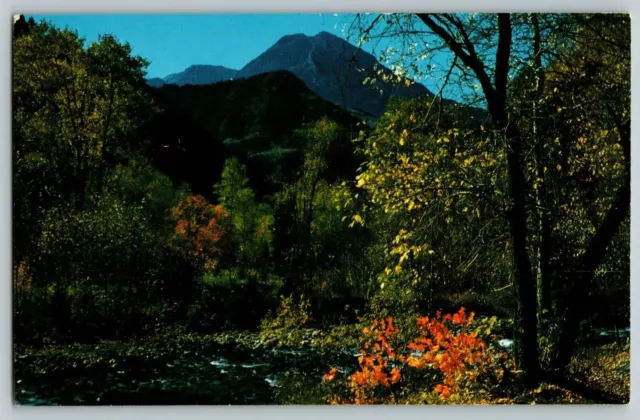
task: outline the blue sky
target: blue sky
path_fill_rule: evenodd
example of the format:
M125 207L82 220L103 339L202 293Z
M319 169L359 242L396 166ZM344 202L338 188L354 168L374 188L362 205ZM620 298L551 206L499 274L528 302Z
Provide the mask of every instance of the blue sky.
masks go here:
M133 48L134 53L151 61L148 71L148 77L163 77L171 73L178 72L194 64L213 64L239 69L268 48L284 35L299 33L314 35L322 31L326 31L341 36L343 27L349 20L347 15L322 14L240 15L225 14L211 15L32 15L36 20L45 19L62 28L68 26L90 42L96 39L99 34L111 33L121 41L128 41Z
M270 47L283 36L298 33L314 36L323 30L345 38L355 15L326 13L315 14L137 14L32 15L37 21L44 19L61 28L67 27L78 32L88 42L94 41L102 34L112 34L122 42L129 42L135 54L149 60L148 77L164 77L172 73L179 72L194 64L222 65L234 69L239 69ZM448 67L449 55L438 52L431 63L437 65L428 71L430 77L417 80L434 93L438 92ZM377 55L388 46L402 49L399 42L386 38L378 43L365 43L362 48ZM460 100L460 93L457 88L447 86L443 93L444 97ZM363 19L373 18L374 14ZM358 35L352 31L351 36Z

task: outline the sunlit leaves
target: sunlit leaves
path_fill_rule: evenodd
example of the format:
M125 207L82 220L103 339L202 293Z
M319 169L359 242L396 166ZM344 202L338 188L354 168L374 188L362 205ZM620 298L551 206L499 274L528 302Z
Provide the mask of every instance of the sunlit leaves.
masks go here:
M539 208L531 213L547 211L554 243L562 244L563 252L554 252L551 258L554 264L561 265L581 255L612 204L621 185L625 166L615 114L622 116L629 108L629 77L630 65L628 47L628 20L613 16L583 15L569 19L581 28L571 35L573 43L554 52L554 57L544 71L544 90L535 102L523 92L527 90L519 84L514 87L514 97L527 97L514 102L515 117L529 143L526 147L536 148L543 145L537 152L528 154L525 159L525 175L530 186L532 199L545 201L544 208ZM535 120L528 119L533 105L541 117ZM605 37L616 37L612 44L605 41ZM531 236L534 241L539 240L539 233Z
M386 283L391 277L397 282L402 278L410 284L426 283L429 273L437 267L442 270L440 263L435 264L435 251L428 237L443 235L456 238L458 227L480 222L485 216L502 217L494 211L500 204L504 194L506 161L504 151L497 147L494 133L457 121L458 110L454 107L436 110L419 101L405 101L392 104L371 133L364 137L363 151L366 161L356 178L355 187L364 191L370 202L370 212L382 211L385 217L398 221L402 229L387 249L388 267L380 276L380 281ZM446 259L447 250L441 249L439 258Z
M151 102L144 90L144 68L148 62L133 55L129 44L121 44L111 35L102 36L86 48L78 34L69 30L60 30L41 22L27 34L16 39L14 43L14 134L20 138L16 155L17 171L37 169L49 185L48 194L57 198L77 194L81 199L94 171L100 171L106 166L104 155L127 157L132 150L134 133L152 110Z

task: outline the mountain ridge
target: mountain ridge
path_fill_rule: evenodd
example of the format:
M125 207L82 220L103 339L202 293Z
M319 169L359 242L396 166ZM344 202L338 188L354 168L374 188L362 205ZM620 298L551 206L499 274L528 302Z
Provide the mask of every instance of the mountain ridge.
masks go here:
M190 84L209 84L221 81L233 79L238 71L224 66L214 65L197 64L189 66L185 71L170 74L163 78L164 84L175 84L180 86Z
M382 64L372 55L341 38L323 30L316 35L310 36L300 33L282 36L278 41L239 70L234 70L223 66L203 65L193 65L181 72L169 75L163 79L164 84L209 84L232 79L247 78L261 74L277 71L287 71L298 77L313 91L321 97L348 110L376 117L382 114L389 99L396 97L413 97L432 94L427 88L418 83L402 78L395 84L383 82L378 78L376 72L380 71L387 76L392 76L393 72ZM157 87L161 85L158 78L148 80L152 86ZM374 81L365 85L365 80Z

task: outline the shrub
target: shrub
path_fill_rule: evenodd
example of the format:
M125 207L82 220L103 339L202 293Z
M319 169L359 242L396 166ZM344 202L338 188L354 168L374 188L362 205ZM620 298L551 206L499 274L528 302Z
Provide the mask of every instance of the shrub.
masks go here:
M278 344L290 346L300 344L304 337L303 329L311 319L310 309L311 305L309 301L302 294L296 303L293 294L287 297L281 296L280 305L277 313L270 313L262 320L260 328L262 337L268 340L275 340Z
M169 243L174 249L188 258L194 260L195 266L202 266L206 272L210 270L217 264L217 259L221 253L221 244L226 232L223 226L228 216L226 211L222 206L209 203L202 195L189 195L179 202L172 210L171 215L176 224L174 235L170 238Z
M438 312L434 318L420 317L416 319L418 330L417 336L404 345L399 338L401 332L394 324L393 317L374 321L370 327L362 328L361 353L358 370L347 376L345 384L335 380L339 372L333 367L323 378L331 389L331 402L335 404L364 404L410 402L419 399L425 402L485 403L494 397L508 369L515 369L515 365L505 353L488 344L488 340L496 340L491 330L496 318L475 320L473 313L469 314L462 307L457 313L444 315Z

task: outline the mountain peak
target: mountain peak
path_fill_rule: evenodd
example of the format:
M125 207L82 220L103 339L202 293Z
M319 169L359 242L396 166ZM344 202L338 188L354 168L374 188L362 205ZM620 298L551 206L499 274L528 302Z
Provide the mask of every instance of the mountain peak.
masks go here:
M406 87L404 82L396 85L380 82L364 84L365 78L370 77L376 80L375 67L380 68L385 74L390 75L392 71L379 63L374 56L356 47L340 36L327 31L322 31L312 36L299 33L283 36L273 45L241 69L236 70L216 65L192 65L183 72L172 74L164 78L164 83L181 85L190 84L209 84L231 79L246 78L265 73L280 71L288 71L300 79L312 90L322 98L349 110L362 112L377 117L383 113L388 100L393 97L411 97L431 94L425 87L416 83ZM154 86L161 85L161 81L155 80L148 82Z
M293 39L301 39L308 38L310 37L303 33L292 33L294 34L289 34L285 35L280 38L281 40L284 39L288 40Z
M184 72L195 71L217 70L238 71L233 69L231 69L220 65L198 64L197 64L189 66L186 70L185 68Z
M384 111L387 101L392 97L408 97L429 94L428 90L420 84L412 84L408 87L403 83L392 85L380 82L364 86L364 78L376 76L374 67L379 67L387 74L393 73L378 62L374 56L356 47L340 36L326 31L322 31L312 36L308 36L301 33L284 36L272 46L237 72L237 78L245 78L264 73L283 70L289 71L305 82L308 87L323 98L347 109L356 110L375 116L381 115Z
M344 39L330 32L326 31L321 31L314 36L314 38L334 39L337 39L346 42Z

